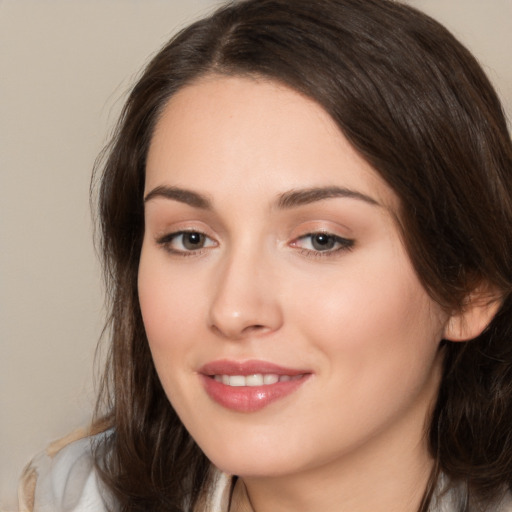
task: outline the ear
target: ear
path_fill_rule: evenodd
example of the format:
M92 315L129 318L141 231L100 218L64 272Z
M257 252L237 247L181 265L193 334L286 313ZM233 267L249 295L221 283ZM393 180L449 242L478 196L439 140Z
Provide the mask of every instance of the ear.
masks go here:
M489 285L481 285L476 288L467 296L462 309L453 313L448 320L444 330L444 339L455 342L468 341L480 335L492 320L498 311L502 303L501 294Z

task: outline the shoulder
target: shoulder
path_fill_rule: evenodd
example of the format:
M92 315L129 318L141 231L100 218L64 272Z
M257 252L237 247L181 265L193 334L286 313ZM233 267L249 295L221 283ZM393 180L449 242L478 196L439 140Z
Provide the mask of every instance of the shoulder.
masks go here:
M19 512L106 512L115 508L113 501L108 498L109 493L98 477L95 466L94 447L107 438L114 430L110 429L98 434L90 435L85 431L78 431L65 438L54 443L30 462L25 469L20 480L19 493ZM196 512L228 512L232 486L232 477L214 469L212 485L196 508Z
M89 436L86 432L82 431L73 434L62 440L52 444L45 451L34 458L24 471L20 483L19 495L20 499L20 512L103 512L107 510L101 489L101 484L96 473L93 452L93 446L106 436L107 432Z

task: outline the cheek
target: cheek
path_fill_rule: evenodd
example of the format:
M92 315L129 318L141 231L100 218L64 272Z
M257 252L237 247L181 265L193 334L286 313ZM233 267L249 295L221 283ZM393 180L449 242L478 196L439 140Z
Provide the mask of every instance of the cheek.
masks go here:
M187 279L181 278L179 273L173 272L165 258L143 249L139 268L138 281L139 300L144 324L149 344L157 365L159 364L159 357L163 357L165 354L181 350L180 340L182 335L190 332L197 328L202 307L199 286L200 279L191 278Z
M203 308L199 298L205 295L200 293L199 286L200 279L196 279L192 276L185 277L182 273L173 271L165 256L151 250L147 251L143 249L139 268L138 281L139 299L144 325L155 368L168 398L177 411L187 410L188 404L197 403L196 391L185 384L193 372L194 363L193 344L189 341L200 339L198 330L202 324L200 312Z
M408 372L412 375L428 371L435 355L445 321L437 306L429 297L419 282L411 266L404 257L398 258L391 251L388 257L382 253L380 259L369 262L361 261L361 268L352 265L349 272L317 279L313 287L303 283L295 292L293 316L300 327L310 340L314 340L329 360L328 364L333 372L339 370L335 365L342 365L345 372L361 383L372 383L377 378L396 378L396 372ZM368 378L361 378L362 371Z
M328 414L315 416L315 422L323 421L325 437L341 439L340 446L345 446L344 441L357 439L387 425L416 407L428 407L432 396L436 393L439 376L438 342L440 338L442 320L437 317L431 301L411 271L402 268L387 274L385 279L379 281L379 272L369 272L345 276L344 280L333 286L326 280L322 289L302 298L306 307L296 308L294 313L300 334L309 339L309 348L316 357L320 352L318 379L324 395L340 406L329 408ZM318 405L313 398L311 407L317 409Z

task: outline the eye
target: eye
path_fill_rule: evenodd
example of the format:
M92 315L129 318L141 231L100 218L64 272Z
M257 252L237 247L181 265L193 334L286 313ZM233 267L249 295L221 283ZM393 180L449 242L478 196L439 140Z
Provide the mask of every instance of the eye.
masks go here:
M202 249L215 246L216 244L213 240L203 233L196 231L182 231L168 234L158 239L157 243L165 247L165 249L172 253L184 253L198 251Z
M332 253L352 248L354 244L353 240L343 238L333 234L322 232L315 233L311 233L302 236L295 240L292 245L295 247L299 247L305 251L315 253Z

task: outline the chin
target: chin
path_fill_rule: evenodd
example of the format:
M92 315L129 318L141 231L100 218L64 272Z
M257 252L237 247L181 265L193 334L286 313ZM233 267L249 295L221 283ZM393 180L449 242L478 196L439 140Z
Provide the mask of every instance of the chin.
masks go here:
M252 443L236 443L230 442L228 446L221 444L217 444L212 450L203 450L208 459L221 471L228 474L246 477L270 477L281 476L295 472L305 465L305 461L299 459L299 455L296 450L283 450L278 447L264 448L264 443L258 443L253 441Z

